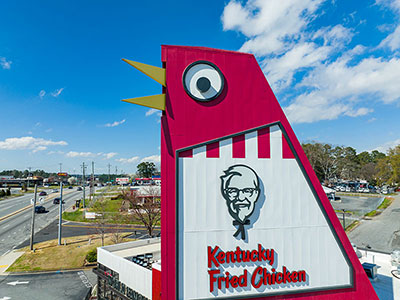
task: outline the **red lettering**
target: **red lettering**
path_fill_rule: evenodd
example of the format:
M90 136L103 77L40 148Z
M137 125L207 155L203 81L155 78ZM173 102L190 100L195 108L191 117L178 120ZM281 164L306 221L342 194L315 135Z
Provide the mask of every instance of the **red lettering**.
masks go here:
M236 250L236 258L237 262L241 262L241 260L240 255L242 251L241 251L240 247L237 247Z
M234 252L230 251L226 252L226 261L227 263L234 262L235 262Z
M256 262L258 259L257 254L257 250L253 250L252 252L251 250L251 260L252 262Z
M248 249L247 251L243 251L243 262L249 262L250 260L250 252Z
M283 279L282 278L282 273L279 273L279 271L276 275L276 283L278 283L278 284L282 283Z
M283 268L283 283L291 282L291 276L290 278L291 273L287 271L287 269L284 265Z
M299 282L305 282L306 280L306 274L304 270L298 272L299 276Z
M264 248L263 250L261 244L258 244L258 259L259 261L263 260L266 261L267 259L265 255L266 250Z
M239 286L242 287L246 287L247 285L247 271L245 268L243 275L239 276Z
M227 290L229 287L229 277L230 273L228 272L226 272L226 278L225 281Z
M298 281L297 276L297 272L295 271L294 270L291 274L292 283L293 281L294 283Z
M230 281L231 282L231 286L234 288L237 288L239 285L239 278L237 276L233 276Z
M271 250L267 250L267 260L268 260L270 265L272 266L274 263L274 249L269 249Z
M222 264L225 263L225 253L222 251L218 253L216 259L217 257L218 262Z
M221 289L222 287L222 281L225 281L225 277L221 276L222 277L218 277L218 289Z
M261 286L262 282L262 278L263 268L261 267L257 267L253 273L251 280L251 283L254 288L259 288ZM258 281L256 284L256 280L258 279ZM256 276L259 274L260 276Z
M216 267L219 267L219 264L215 258L215 254L218 252L219 248L220 247L216 246L213 251L209 245L208 248L208 268L211 268L212 266L212 261Z
M220 271L218 270L209 270L208 272L210 276L210 292L213 292L214 288L214 281L215 283L217 279L216 279L214 275L216 275L220 273Z

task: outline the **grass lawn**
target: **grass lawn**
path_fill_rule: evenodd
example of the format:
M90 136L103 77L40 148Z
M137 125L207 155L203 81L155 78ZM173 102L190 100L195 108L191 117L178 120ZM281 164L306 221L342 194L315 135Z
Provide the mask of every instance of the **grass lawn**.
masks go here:
M80 268L84 267L86 254L91 250L101 246L101 239L97 237L93 240L93 236L81 236L77 237L65 238L66 246L62 245L58 246L58 240L53 240L40 243L34 245L35 252L30 251L29 246L22 249L25 253L12 264L7 270L7 272L47 271L62 270ZM111 235L107 233L105 241L106 245L112 244L111 239ZM92 237L91 245L87 242L90 237ZM128 239L123 240L128 242Z

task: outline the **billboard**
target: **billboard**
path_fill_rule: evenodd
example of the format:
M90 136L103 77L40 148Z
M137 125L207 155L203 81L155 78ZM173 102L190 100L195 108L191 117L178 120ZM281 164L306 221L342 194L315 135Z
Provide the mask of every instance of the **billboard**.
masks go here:
M252 54L199 47L173 46L162 46L162 68L124 60L163 85L163 94L123 100L162 110L161 125L161 175L164 181L161 186L162 286L162 299L311 299L378 299L298 140L256 60Z
M313 187L309 183L295 157L289 147L279 122L236 135L225 137L208 144L191 147L178 151L177 244L177 275L179 299L202 299L239 298L331 289L348 288L352 287L353 270L346 253L337 238L328 217L321 208ZM184 157L179 157L179 153L186 153Z

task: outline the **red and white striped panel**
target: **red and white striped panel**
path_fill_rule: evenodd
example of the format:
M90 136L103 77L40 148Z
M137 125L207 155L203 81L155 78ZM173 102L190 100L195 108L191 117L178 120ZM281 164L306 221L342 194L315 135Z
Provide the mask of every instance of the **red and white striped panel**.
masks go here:
M232 138L225 139L212 143L206 145L206 158L220 158L221 146L224 145L231 145L230 157L239 159L248 157L249 155L253 155L260 159L282 158L283 159L294 159L293 153L285 137L277 124L273 126L264 128L245 134L235 136ZM179 157L184 157L189 158L193 157L193 148L179 153ZM257 153L253 153L255 149Z

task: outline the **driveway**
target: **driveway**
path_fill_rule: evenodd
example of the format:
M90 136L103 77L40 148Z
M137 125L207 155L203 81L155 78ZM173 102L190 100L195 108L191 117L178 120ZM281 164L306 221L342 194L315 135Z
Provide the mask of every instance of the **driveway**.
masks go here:
M389 253L396 249L400 249L400 195L398 194L394 196L394 200L392 204L379 215L369 220L362 219L360 225L348 234L349 239L359 247L364 248L370 248L374 250L381 251Z

